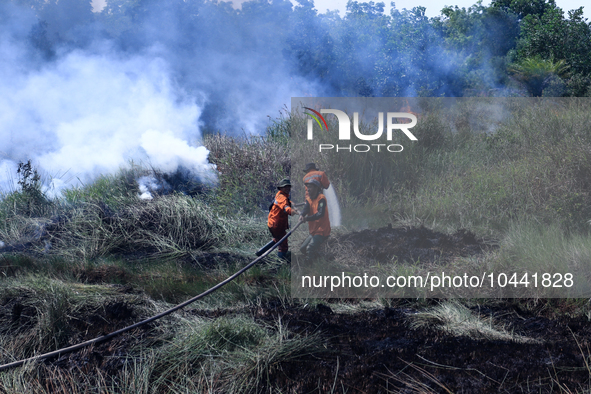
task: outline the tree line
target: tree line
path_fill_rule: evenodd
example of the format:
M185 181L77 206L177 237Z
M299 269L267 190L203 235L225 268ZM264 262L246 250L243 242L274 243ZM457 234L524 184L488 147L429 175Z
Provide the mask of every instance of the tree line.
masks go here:
M33 12L37 21L28 33L29 43L47 62L64 50L91 46L99 39L107 39L122 52L140 52L159 45L166 48L171 62L194 64L217 57L246 56L314 82L314 95L359 96L591 96L591 26L583 16L582 8L565 12L551 0L495 0L487 7L479 2L468 8L446 7L434 18L427 18L425 7L417 6L410 10L393 8L387 15L384 3L348 1L346 15L340 16L336 11L319 13L312 0L299 0L295 6L287 0L253 0L243 3L241 9L234 9L230 3L200 0L109 0L102 12L93 12L90 1L68 0L12 0L13 4ZM191 76L191 65L176 69L178 82L197 87L208 83ZM225 70L219 70L221 79Z

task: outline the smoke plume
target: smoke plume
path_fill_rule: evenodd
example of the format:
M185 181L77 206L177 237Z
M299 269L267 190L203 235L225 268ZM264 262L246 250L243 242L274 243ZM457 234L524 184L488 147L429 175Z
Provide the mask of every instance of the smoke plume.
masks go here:
M379 3L350 1L348 13L343 19L333 13L319 14L310 0L299 0L295 7L289 0L252 0L243 3L240 10L233 9L229 3L200 0L110 0L102 11L93 13L90 2L77 0L11 0L0 3L0 188L15 187L10 177L19 161L31 160L46 176L53 177L54 189L93 181L99 174L110 173L131 162L162 167L159 171L189 171L194 178L215 182L213 169L207 162L207 151L199 145L203 132L225 132L236 135L263 134L270 118L275 118L293 97L329 96L336 97L374 96L460 96L469 81L477 81L480 90L497 86L499 78L487 77L514 43L508 39L496 39L494 31L511 31L513 19L491 19L483 45L472 45L471 51L456 50L442 35L446 21L434 23L424 16L424 9L393 10L388 17ZM490 42L507 42L497 53L487 53Z
M289 95L294 83L277 63L269 59L253 57L249 49L236 46L235 52L223 50L218 46L246 33L245 27L226 25L226 31L205 22L183 30L178 21L184 17L176 7L164 12L154 3L150 12L140 17L129 32L120 33L131 26L109 24L108 16L89 14L79 8L68 8L68 0L49 2L35 13L32 9L11 4L0 5L0 192L14 190L16 163L31 160L48 181L47 192L56 193L62 188L88 183L101 174L110 174L131 163L147 165L159 171L172 173L180 169L201 182L211 184L216 182L215 169L207 160L208 152L200 143L204 124L214 131L260 134L264 129L269 109L278 110L289 101ZM197 35L212 27L207 41ZM187 34L198 41L188 43ZM268 44L267 54L276 48ZM215 6L202 11L215 12ZM83 20L86 24L65 21Z

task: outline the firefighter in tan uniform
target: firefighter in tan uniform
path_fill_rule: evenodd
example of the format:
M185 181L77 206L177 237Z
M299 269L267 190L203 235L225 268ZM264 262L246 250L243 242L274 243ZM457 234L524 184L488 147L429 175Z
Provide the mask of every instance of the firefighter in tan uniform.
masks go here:
M289 222L288 217L300 213L294 206L293 208L290 199L291 184L289 179L284 179L277 185L278 191L273 202L270 206L268 220L268 228L273 237L273 241L277 242L287 234L287 230L289 227ZM278 246L278 257L283 258L289 261L288 240L287 239Z
M321 193L322 189L321 183L315 179L311 179L305 184L307 194L305 206L300 217L300 221L308 222L309 230L309 235L300 247L300 252L305 255L307 261L313 261L318 257L321 246L326 242L330 234L331 230L330 222L326 197Z

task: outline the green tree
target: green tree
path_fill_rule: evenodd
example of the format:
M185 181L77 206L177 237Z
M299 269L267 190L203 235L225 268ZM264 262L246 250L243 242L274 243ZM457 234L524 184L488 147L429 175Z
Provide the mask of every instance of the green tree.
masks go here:
M516 52L513 56L515 63L519 64L528 59L543 59L554 62L563 60L569 67L570 74L566 82L569 91L568 95L579 96L583 95L589 90L591 75L591 27L583 17L583 7L568 12L568 18L565 18L563 11L559 8L548 9L543 15L529 15L524 18Z
M334 40L329 33L330 29L340 22L340 16L333 14L319 16L312 1L306 0L299 0L292 13L289 22L290 29L286 39L286 47L283 51L284 56L290 60L296 72L307 77L317 78L331 84L331 78L336 65L333 52Z
M529 15L535 15L540 16L552 9L556 8L555 0L493 0L491 3L491 8L501 9L517 15L520 20Z
M425 14L426 7L415 7L410 10L391 9L391 22L387 34L378 69L378 80L385 95L406 96L427 96L449 94L455 95L453 84L455 79L456 59L449 57L441 43L441 38L429 19ZM396 94L388 94L392 91Z
M509 10L496 7L484 7L480 2L469 8L445 7L442 11L442 16L433 19L434 26L444 38L447 50L458 58L458 83L464 88L475 89L480 91L504 85L506 81L505 60L506 54L515 47L519 29L517 16Z
M335 63L336 74L341 81L341 94L348 96L377 96L381 95L375 86L375 68L383 48L390 22L390 18L384 14L384 2L375 3L372 1L365 3L350 0L347 4L347 14L333 29L333 36L336 42L334 49L335 58L339 60Z

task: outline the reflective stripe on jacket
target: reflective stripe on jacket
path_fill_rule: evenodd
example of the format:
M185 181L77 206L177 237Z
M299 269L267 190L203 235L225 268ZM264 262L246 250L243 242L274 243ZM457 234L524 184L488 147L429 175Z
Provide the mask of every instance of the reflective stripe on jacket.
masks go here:
M268 218L268 227L279 229L286 229L289 227L289 223L288 218L292 213L291 202L288 195L284 194L282 191L278 191L276 195L270 210Z

